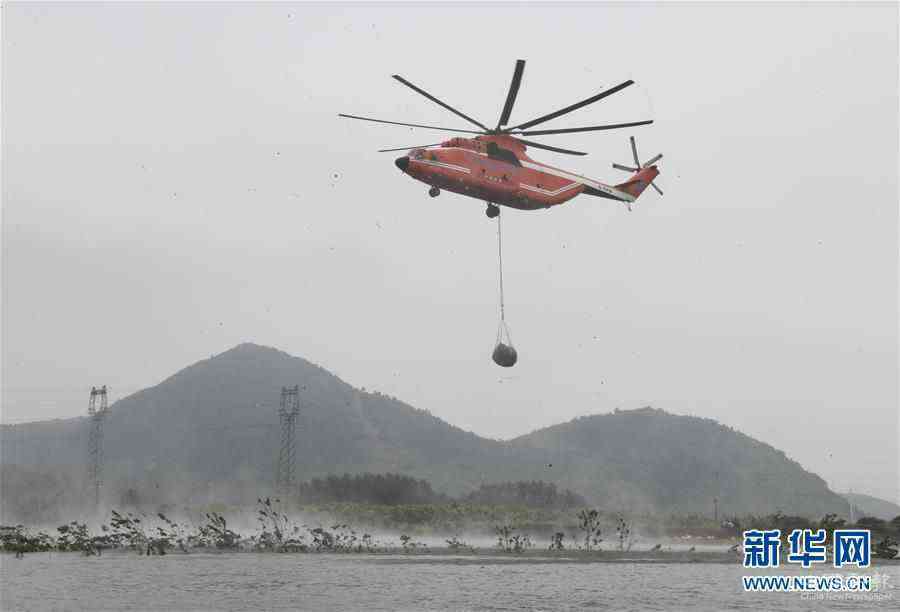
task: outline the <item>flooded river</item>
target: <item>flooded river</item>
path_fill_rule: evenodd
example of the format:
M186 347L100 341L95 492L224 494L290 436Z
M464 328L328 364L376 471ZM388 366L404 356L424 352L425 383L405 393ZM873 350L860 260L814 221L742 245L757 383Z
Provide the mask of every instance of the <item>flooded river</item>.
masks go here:
M748 573L738 562L700 556L691 561L668 558L620 560L553 557L539 554L520 556L483 552L476 554L229 554L199 553L146 557L130 553L107 553L100 557L85 557L70 553L27 554L23 560L6 554L0 557L3 611L12 610L388 610L669 610L778 609L782 610L863 609L897 609L900 598L900 564L883 564L858 572L876 576L877 591L853 600L840 595L819 596L744 592L740 577ZM817 567L813 574L832 574L836 571ZM777 573L799 574L796 568L781 568Z

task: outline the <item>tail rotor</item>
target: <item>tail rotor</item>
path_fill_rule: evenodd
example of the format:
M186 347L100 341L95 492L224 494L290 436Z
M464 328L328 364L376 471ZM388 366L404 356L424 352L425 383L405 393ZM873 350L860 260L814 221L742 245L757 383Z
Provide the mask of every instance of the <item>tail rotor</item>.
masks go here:
M635 138L631 135L630 144L634 161L634 166L628 166L615 163L611 164L613 168L631 173L637 173L643 170L654 166L664 155L658 154L645 162L641 163L637 152ZM655 189L661 197L664 192L651 180L649 184ZM631 202L627 206L631 211Z

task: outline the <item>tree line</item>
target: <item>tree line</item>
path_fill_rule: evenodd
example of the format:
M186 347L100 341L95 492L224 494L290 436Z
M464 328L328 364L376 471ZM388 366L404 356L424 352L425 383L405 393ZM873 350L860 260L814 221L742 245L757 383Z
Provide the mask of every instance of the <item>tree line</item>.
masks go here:
M455 500L434 490L428 481L394 473L379 474L364 473L355 475L345 474L341 476L333 475L304 482L299 485L298 496L301 503L319 503L342 502L389 505L437 504L459 501L470 504L500 506L522 506L546 509L563 509L587 506L587 502L582 496L567 489L561 490L554 484L541 481L525 481L482 484L479 488Z

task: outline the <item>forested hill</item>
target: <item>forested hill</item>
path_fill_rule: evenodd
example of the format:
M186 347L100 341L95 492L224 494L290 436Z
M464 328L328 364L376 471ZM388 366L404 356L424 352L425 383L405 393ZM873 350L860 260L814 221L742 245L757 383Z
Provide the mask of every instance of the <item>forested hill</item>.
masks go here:
M723 512L784 512L814 515L845 511L848 504L829 491L821 479L807 472L773 448L710 421L643 410L578 419L505 442L479 437L393 398L354 388L322 368L273 348L244 344L185 368L163 382L114 403L104 427L106 495L113 504L127 491L174 504L250 501L271 491L280 433L277 411L281 386L300 385L301 411L297 424L297 479L304 480L329 474L372 472L404 474L428 480L439 493L460 497L487 483L541 480L575 491L597 506L619 509L712 514L712 497L718 493ZM2 449L4 509L11 503L42 506L67 503L80 496L86 464L88 425L86 417L3 427Z
M516 448L542 449L554 453L566 476L562 484L579 492L589 483L597 483L590 490L620 507L677 508L681 510L709 514L715 512L716 502L720 516L778 511L821 516L828 511L846 515L849 506L844 499L830 491L822 478L805 470L781 451L710 419L676 415L658 409L645 408L584 417L527 434L511 441Z

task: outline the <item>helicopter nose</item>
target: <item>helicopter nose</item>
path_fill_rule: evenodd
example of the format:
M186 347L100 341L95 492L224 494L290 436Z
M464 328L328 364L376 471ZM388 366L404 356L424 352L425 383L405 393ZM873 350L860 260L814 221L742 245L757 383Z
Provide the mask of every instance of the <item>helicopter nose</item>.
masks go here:
M409 164L409 158L405 156L396 159L395 164L400 170L405 172Z

